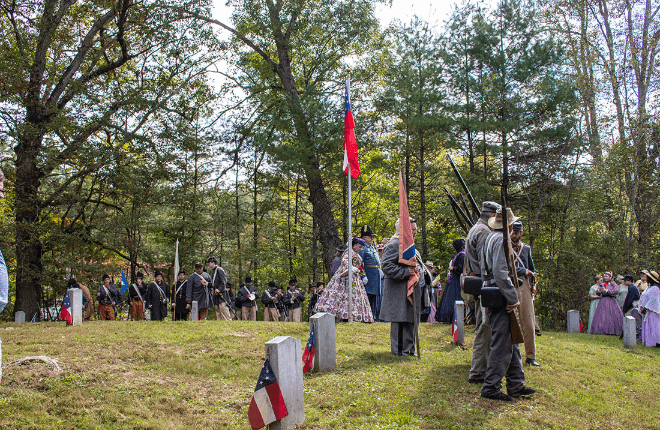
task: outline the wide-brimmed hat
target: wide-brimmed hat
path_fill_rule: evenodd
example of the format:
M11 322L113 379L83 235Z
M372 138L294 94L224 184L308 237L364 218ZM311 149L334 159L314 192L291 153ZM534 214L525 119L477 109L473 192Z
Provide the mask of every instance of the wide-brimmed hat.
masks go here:
M645 274L656 282L660 283L660 276L658 273L658 272L652 270L650 271L645 269L640 272Z
M495 217L490 217L488 221L488 225L492 230L499 229L503 229L503 223L502 212L501 208L497 209ZM511 209L507 207L507 221L508 225L512 225L516 221L520 219L520 217L516 217L513 213Z
M428 260L424 263L425 265L426 266L431 268L435 268L434 263L432 261Z

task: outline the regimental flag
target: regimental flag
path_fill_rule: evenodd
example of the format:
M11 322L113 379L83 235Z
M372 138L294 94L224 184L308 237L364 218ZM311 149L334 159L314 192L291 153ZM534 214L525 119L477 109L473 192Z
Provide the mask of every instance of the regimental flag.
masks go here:
M61 309L59 314L59 318L66 321L68 325L72 324L71 302L70 301L69 291L67 290L65 294Z
M454 316L452 322L452 334L453 342L454 344L458 344L459 336L457 318L457 312L454 312Z
M38 312L37 313L36 312L31 320L31 322L37 322L37 318Z
M350 77L346 77L345 94L345 102L344 106L345 114L344 143L345 147L344 156L343 170L345 174L348 174L348 166L350 165L351 170L350 174L352 178L358 178L360 171L358 156L357 144L354 130L355 126L350 101Z
M122 282L121 290L121 294L123 294L129 288L129 284L128 283L124 272L122 268L121 272Z
M255 390L254 395L249 406L248 413L249 422L253 430L260 429L273 422L279 420L288 415L288 411L285 404L278 382L268 360L266 360L261 371Z
M399 263L409 266L415 267L415 274L408 279L408 284L407 297L411 304L413 303L413 294L414 288L420 280L420 276L416 268L416 263L414 239L412 232L412 225L411 225L406 193L402 171L399 174Z
M302 357L303 365L303 373L307 373L312 370L314 365L315 347L315 339L314 326L315 325L311 324L310 335L304 352Z

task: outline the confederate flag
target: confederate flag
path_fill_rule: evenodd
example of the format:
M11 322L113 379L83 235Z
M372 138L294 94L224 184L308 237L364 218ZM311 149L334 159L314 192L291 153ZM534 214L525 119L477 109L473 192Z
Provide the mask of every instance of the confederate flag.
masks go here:
M266 360L261 371L248 411L248 416L251 427L255 430L263 427L288 415L288 411L285 404L278 382L268 360Z

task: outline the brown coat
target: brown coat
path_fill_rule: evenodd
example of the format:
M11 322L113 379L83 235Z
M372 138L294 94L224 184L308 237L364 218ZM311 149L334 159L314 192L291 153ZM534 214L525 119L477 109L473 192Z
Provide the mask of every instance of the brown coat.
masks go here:
M91 318L94 314L94 307L93 307L91 295L89 289L85 285L79 284L80 288L81 289L86 300L87 300L87 304L83 310L83 319L86 320L90 320Z

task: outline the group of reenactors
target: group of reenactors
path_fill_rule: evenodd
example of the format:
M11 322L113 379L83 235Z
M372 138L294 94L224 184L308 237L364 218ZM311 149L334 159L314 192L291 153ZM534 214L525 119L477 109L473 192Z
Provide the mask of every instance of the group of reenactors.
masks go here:
M539 366L535 359L533 298L536 291L534 286L535 274L529 246L520 241L523 225L508 207L505 225L501 206L493 202L484 202L479 219L469 231L466 239L464 275L481 277L484 287L497 287L501 295L501 300L496 304L496 300L489 301L479 296L469 297L473 302L476 318L475 333L469 382L482 385L481 396L490 399L510 401L514 398L533 394L536 390L525 385L525 376L519 345L512 342L512 319L509 314L517 311L520 317L527 359L526 363L532 366ZM511 241L510 251L513 255L515 275L509 271L507 260L512 261L506 254L504 240ZM507 393L502 392L502 380L505 375ZM513 281L514 276L518 278L518 283ZM515 288L514 283L519 284L519 288Z
M179 271L175 285L171 290L159 270L154 273L154 283L144 284L144 275L139 271L136 276L136 282L128 286L129 318L136 321L146 319L146 310L150 310L150 320L162 320L167 317L168 307L171 307L173 320L187 320L191 318L193 302L197 303L197 320L207 320L209 309L214 308L218 320L236 320L257 321L258 301L264 305L264 321L281 321L302 322L302 307L305 300L305 295L298 286L296 279L291 279L285 291L272 280L268 283L268 288L260 295L249 274L235 292L227 279L225 271L218 265L216 257L211 257L207 262L209 271L204 271L204 265L200 262L196 263L194 272L187 278L184 270ZM102 276L103 284L98 288L99 320L115 320L116 310L122 303L122 296L119 289L111 281L107 274ZM311 296L309 314L313 315L313 306L323 288L323 282L310 287ZM83 298L85 308L92 307L91 313L86 311L84 316L88 319L94 311L87 293ZM68 285L74 288L80 287L73 278Z

